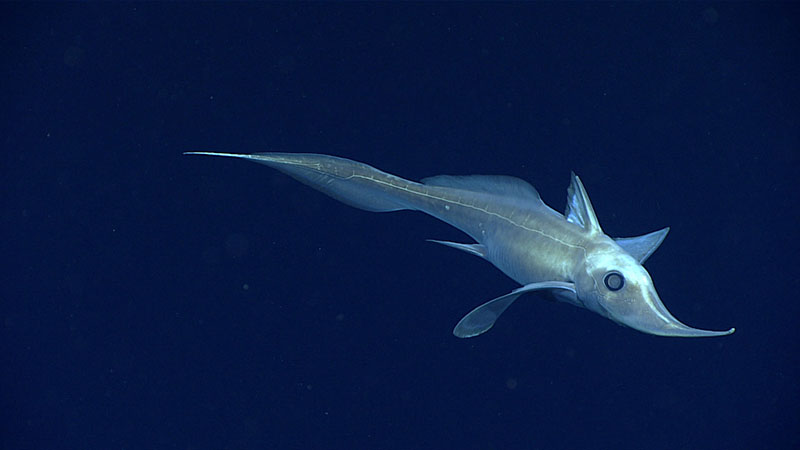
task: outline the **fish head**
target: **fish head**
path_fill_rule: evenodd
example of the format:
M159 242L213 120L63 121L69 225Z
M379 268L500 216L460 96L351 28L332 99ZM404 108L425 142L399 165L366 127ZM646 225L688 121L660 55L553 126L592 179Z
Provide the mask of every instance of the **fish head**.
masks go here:
M653 335L679 337L702 337L727 335L735 332L733 328L726 331L714 331L692 328L679 321L669 312L660 299L649 273L639 262L612 240L604 236L601 242L586 247L586 257L578 280L575 280L576 294L583 306L619 324Z

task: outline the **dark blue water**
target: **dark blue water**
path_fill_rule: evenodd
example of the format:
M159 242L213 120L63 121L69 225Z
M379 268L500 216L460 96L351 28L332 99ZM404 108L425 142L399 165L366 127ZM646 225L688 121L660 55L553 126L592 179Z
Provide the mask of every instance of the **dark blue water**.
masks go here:
M0 365L0 444L7 449L357 449L708 449L799 448L798 158L800 147L799 6L784 4L241 4L1 5L2 245ZM660 338L626 329L587 311L533 296L519 300L488 334L468 341L452 337L451 328L468 310L517 286L479 258L425 242L427 238L466 241L462 233L419 213L372 214L344 206L268 168L240 161L182 156L190 150L319 152L349 157L414 180L437 174L506 173L534 183L548 204L563 211L570 169L581 175L606 233L631 237L669 225L672 233L647 265L665 304L682 321L704 329L738 328L730 337L697 340Z

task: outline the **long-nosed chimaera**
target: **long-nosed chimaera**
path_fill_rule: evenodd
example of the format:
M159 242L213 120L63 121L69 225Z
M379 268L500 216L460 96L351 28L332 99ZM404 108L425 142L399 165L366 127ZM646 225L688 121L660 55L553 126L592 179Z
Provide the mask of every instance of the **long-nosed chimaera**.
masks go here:
M435 176L418 183L383 172L365 164L342 158L316 154L282 153L234 154L210 152L186 152L192 154L240 158L270 166L342 202L367 211L384 212L403 210L422 211L463 231L477 242L469 244L434 241L484 258L523 286L473 309L456 326L453 333L460 338L472 337L488 331L503 312L522 294L534 291L549 291L558 299L595 312L617 323L653 335L683 337L723 336L733 333L735 328L724 331L711 331L692 328L674 318L660 300L649 275L642 265L667 236L668 228L637 237L612 239L603 233L581 180L572 173L565 215L560 214L546 205L532 186L523 180L507 176Z

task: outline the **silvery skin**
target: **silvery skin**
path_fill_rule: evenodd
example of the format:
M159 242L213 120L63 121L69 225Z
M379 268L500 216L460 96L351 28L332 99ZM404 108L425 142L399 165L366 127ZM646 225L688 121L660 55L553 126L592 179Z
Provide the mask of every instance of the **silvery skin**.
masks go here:
M414 182L381 171L365 164L342 158L318 154L284 153L235 154L211 152L186 152L190 154L240 158L270 166L344 203L367 211L384 212L403 210L421 211L454 226L471 237L475 243L435 242L480 256L523 286L516 290L478 306L460 320L453 331L455 336L465 338L476 336L489 330L501 314L522 294L534 291L550 291L557 299L592 311L617 323L648 334L677 337L704 337L729 335L736 330L714 331L692 328L677 320L661 302L649 274L642 265L667 236L668 228L637 237L613 239L603 233L581 180L573 173L568 191L567 208L563 215L546 205L532 186L521 179L505 176L437 176Z

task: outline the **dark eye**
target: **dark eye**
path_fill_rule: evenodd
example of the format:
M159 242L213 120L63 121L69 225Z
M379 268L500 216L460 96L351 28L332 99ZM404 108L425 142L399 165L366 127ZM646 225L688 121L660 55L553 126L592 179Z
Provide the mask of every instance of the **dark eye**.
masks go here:
M621 273L613 271L606 274L604 278L604 283L607 288L611 291L618 291L624 287L625 279Z

